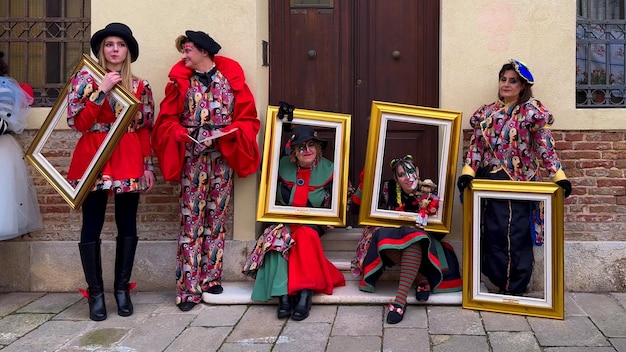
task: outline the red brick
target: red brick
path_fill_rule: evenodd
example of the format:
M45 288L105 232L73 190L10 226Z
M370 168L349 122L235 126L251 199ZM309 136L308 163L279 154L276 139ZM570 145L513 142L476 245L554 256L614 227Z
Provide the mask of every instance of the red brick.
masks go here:
M574 149L577 150L608 150L612 149L612 143L608 142L575 142L574 145Z
M587 222L613 222L614 220L613 216L607 215L589 215L581 214L576 216L576 221Z
M597 182L597 186L600 187L613 187L617 186L626 187L626 179L608 179L604 178L602 179L598 179Z
M564 150L559 152L561 159L572 159L576 160L583 159L600 159L602 154L598 151L593 151L585 150L587 151L579 150L581 151L568 150Z
M586 169L589 168L608 168L613 167L615 163L612 161L599 159L597 160L583 160L576 162L576 168Z
M567 141L583 141L586 134L579 132L565 132L565 137L563 138Z

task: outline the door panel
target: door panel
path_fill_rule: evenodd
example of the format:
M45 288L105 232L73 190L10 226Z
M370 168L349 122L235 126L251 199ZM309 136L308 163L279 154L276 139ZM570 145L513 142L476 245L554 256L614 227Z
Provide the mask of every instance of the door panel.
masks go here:
M335 0L333 9L305 8L290 8L289 1L270 0L270 105L277 105L279 101L286 101L300 108L352 114L352 128L349 176L353 184L358 183L358 176L364 164L372 100L432 107L438 107L439 94L439 0ZM436 178L437 160L438 137L437 130L430 126L390 125L388 129L385 156L390 158L411 153L416 159L423 178Z

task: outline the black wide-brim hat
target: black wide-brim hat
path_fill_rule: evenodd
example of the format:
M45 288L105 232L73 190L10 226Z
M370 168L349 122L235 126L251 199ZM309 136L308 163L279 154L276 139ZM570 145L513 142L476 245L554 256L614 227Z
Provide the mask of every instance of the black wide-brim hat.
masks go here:
M218 43L205 32L186 30L185 34L189 40L193 42L196 46L206 50L209 54L216 55L222 47Z
M130 28L126 24L116 22L108 24L105 28L100 30L93 34L90 40L91 48L94 54L98 57L100 46L102 42L106 37L115 36L122 38L125 42L131 55L131 63L137 60L139 53L139 48L138 43L134 37Z
M322 149L325 149L328 143L326 140L319 138L316 131L310 126L306 126L295 126L291 132L291 137L289 138L290 144L292 147L310 140L314 140L320 143Z

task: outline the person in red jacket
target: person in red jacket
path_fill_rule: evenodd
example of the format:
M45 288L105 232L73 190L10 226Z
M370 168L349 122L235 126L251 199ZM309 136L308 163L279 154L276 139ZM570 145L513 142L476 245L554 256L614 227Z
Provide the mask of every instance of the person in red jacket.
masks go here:
M140 192L152 190L154 179L150 141L150 132L154 119L154 103L149 82L133 75L130 66L138 58L139 48L130 28L123 23L111 23L91 36L91 48L106 73L99 84L87 70L78 71L71 79L71 86L68 95L68 113L67 120L69 127L82 133L73 153L67 176L68 181L73 184L78 183L106 137L117 116L116 103L109 93L118 84L124 86L142 102L140 109L99 173L99 177L82 205L82 226L79 247L84 274L89 288L83 294L88 297L91 320L104 320L107 316L103 291L100 244L100 235L105 219L106 207L109 194L114 194L115 206L115 219L118 231L116 247L114 293L120 316L129 316L134 313L129 291L134 285L130 280L138 238L136 220Z
M256 139L260 126L252 93L246 83L243 70L237 62L224 56L215 56L222 47L205 32L188 30L176 39L176 47L182 54L182 59L171 68L159 114L152 135L152 144L158 158L161 170L166 181L181 181L181 231L178 238L177 267L176 275L177 285L176 303L180 310L188 311L201 302L203 294L222 294L222 261L225 243L225 226L226 210L230 201L234 172L241 178L256 172L260 163L259 147Z

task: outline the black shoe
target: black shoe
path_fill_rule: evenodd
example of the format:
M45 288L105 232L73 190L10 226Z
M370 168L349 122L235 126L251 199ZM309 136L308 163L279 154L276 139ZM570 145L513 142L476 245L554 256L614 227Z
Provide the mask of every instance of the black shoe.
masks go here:
M406 304L403 308L400 304L394 302L389 304L387 308L388 308L389 312L387 316L387 323L392 324L396 324L402 321L406 308Z
M177 305L180 310L184 312L190 311L192 309L198 304L194 302L182 302Z
M292 300L290 296L286 295L283 295L279 297L279 303L277 313L278 319L283 319L289 317L292 313Z
M428 300L430 292L430 288L428 284L418 284L416 288L416 300L420 302L423 302Z
M301 321L307 318L309 314L311 307L311 302L313 294L313 290L302 290L300 293L300 297L298 302L293 309L291 316L292 319L296 321Z
M221 294L223 291L223 287L220 285L215 285L211 287L205 292L212 294Z

